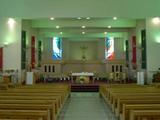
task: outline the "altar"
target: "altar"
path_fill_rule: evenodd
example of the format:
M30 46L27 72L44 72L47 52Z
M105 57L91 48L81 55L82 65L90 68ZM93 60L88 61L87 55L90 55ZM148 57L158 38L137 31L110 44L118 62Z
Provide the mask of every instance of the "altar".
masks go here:
M78 73L72 73L71 76L71 81L72 83L83 84L87 84L92 82L91 79L94 75L94 73L90 72L82 72Z

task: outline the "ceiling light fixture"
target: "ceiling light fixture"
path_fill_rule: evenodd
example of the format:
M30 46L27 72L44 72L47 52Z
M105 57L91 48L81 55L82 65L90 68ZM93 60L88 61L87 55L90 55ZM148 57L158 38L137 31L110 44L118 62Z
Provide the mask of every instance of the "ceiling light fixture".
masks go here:
M89 17L85 18L88 20L91 18Z
M160 18L158 17L156 17L152 19L152 22L155 24L159 24L160 22Z
M15 27L15 23L16 23L14 19L13 18L9 18L8 21L8 25L11 30Z
M108 26L108 28L111 28L111 26Z
M86 28L86 26L82 26L82 28Z
M61 36L63 33L64 32L60 32Z
M82 33L83 34L85 34L84 30Z
M50 20L54 20L53 16L52 18L51 16Z
M107 33L108 32L104 32L105 36Z
M83 18L79 17L76 19L80 19L79 20Z
M117 17L113 17L113 20L117 20Z
M5 42L4 45L6 47L10 44L7 42Z
M61 26L56 26L57 29L61 28L59 27Z

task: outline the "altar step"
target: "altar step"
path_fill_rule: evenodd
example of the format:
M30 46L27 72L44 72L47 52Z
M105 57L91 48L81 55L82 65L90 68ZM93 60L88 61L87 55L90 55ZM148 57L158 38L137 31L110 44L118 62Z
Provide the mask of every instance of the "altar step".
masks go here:
M99 90L99 85L97 84L72 84L71 87L71 91L74 92L98 92Z

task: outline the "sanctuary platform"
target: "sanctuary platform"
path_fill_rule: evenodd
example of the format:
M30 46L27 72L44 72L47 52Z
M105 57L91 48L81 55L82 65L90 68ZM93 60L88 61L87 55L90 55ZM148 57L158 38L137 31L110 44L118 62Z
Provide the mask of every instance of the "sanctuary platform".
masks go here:
M71 92L98 92L99 90L99 84L71 84Z
M98 92L99 90L99 88L100 84L102 84L102 83L90 83L91 84L71 84L71 92ZM105 84L107 83L103 83L103 84Z

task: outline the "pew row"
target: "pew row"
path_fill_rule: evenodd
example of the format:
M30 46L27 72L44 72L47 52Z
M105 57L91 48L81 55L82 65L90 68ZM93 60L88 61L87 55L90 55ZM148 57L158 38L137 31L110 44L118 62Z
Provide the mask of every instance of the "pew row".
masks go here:
M129 120L130 115L130 111L133 110L160 110L160 104L124 104L123 107L123 111L121 115L120 116L120 120Z
M130 112L130 116L129 120L160 120L160 110L131 110Z
M100 95L103 97L107 104L109 104L112 110L115 114L116 116L120 118L120 120L128 120L132 119L130 117L132 112L131 111L135 110L137 107L137 110L142 110L142 111L146 109L149 110L153 110L155 111L160 109L160 105L159 107L160 101L160 89L152 85L146 85L144 86L132 84L133 85L101 85L100 88ZM142 118L142 119L146 119L148 120L153 117L148 115L147 118L143 117ZM141 120L141 117L138 117L138 119L136 118L133 120ZM151 107L152 105L156 107ZM159 117L154 118L157 119L157 118ZM128 105L130 106L127 106Z
M0 109L2 110L6 110L6 113L2 112L1 111L0 119L33 119L52 120L56 120L56 118L64 104L70 94L70 86L68 85L63 85L57 84L55 85L42 85L24 86L20 86L12 88L5 90L0 90ZM28 113L29 115L29 111L45 111L46 113L44 116L40 117L33 117L32 112L31 113L30 118L23 117L25 116L25 110L27 115ZM8 110L9 111L15 111L16 113L16 115L9 114ZM20 114L23 114L19 111L23 111L24 116ZM7 116L8 114L8 118Z

